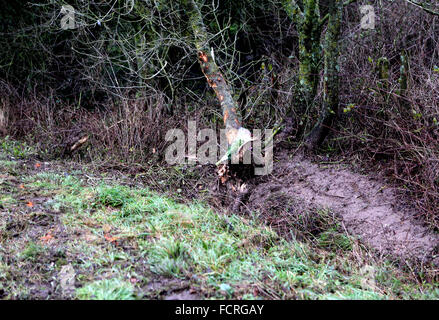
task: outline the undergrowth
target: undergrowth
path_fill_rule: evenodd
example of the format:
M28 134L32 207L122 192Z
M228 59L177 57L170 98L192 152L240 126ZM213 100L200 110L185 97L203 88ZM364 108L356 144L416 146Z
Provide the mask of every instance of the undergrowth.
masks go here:
M379 259L357 240L344 233L326 212L322 212L320 232L300 240L281 237L276 231L257 219L215 211L198 199L184 204L142 186L127 186L113 177L96 177L91 183L86 172L63 167L62 172L45 168L16 169L3 154L0 164L5 173L0 186L3 194L18 200L12 203L2 200L0 222L0 291L4 292L3 298L53 298L58 297L80 299L162 299L174 292L186 291L195 297L210 299L438 299L439 293L434 282L421 281L388 260ZM66 295L59 281L61 268L69 265L74 269L76 282L74 294Z

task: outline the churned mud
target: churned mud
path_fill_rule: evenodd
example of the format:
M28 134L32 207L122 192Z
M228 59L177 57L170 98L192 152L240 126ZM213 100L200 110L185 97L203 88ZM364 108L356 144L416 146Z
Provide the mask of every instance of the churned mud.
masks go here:
M438 262L437 254L439 241L439 236L422 224L418 218L416 212L407 200L402 200L395 189L385 184L382 179L365 176L335 165L320 165L313 163L301 155L291 159L285 156L274 164L274 170L272 174L253 186L246 202L246 207L250 210L257 210L263 215L272 216L269 212L275 210L278 215L278 219L284 219L289 213L284 211L292 210L295 216L302 211L286 204L294 202L301 207L313 208L317 207L329 209L339 217L347 231L381 253L391 255L399 258Z

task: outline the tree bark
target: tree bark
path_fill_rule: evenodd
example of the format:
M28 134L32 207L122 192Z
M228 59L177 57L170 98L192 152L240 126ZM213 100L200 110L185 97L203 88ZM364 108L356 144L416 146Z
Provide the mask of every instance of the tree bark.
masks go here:
M382 94L386 96L388 95L389 83L389 71L390 65L389 61L386 57L382 57L378 59L377 64L378 73L379 81L379 86L382 91Z
M321 50L320 46L321 34L321 26L319 4L319 0L303 0L298 3L292 0L284 0L283 5L285 10L293 22L295 22L299 36L299 70L298 83L295 92L295 99L293 105L301 116L306 116L306 112L314 99L316 95L319 78L319 64L321 60ZM294 122L292 106L287 117L286 129L290 128ZM299 126L302 128L306 119L302 118L302 121L298 121Z
M208 35L199 6L195 0L190 0L192 8L190 13L191 17L191 25L195 39L195 44L197 51L198 60L202 71L205 76L210 87L214 90L222 108L223 119L226 130L226 135L229 146L233 144L243 131L249 136L250 135L249 131L241 127L241 121L238 114L238 104L233 98L231 89L217 65L214 59L213 49L209 46Z
M7 116L5 110L4 111L0 105L0 136L5 135L7 135Z
M410 114L409 106L410 108L410 106L407 100L406 95L407 95L408 83L409 65L408 54L406 50L402 50L401 54L400 55L400 63L401 61L400 70L400 76L398 80L399 84L399 88L398 93L400 97L400 103L403 109L401 113Z
M319 74L319 63L321 59L320 45L321 29L319 5L319 0L304 0L302 4L302 8L292 0L284 1L284 7L292 20L296 23L299 36L299 92L301 96L302 108L313 99L316 93Z
M339 43L343 5L343 1L339 0L332 0L329 4L329 15L324 47L324 84L323 109L320 117L316 125L306 139L306 145L310 148L314 148L322 143L329 132L330 127L332 126L337 115L339 103L339 65L338 60L340 52Z

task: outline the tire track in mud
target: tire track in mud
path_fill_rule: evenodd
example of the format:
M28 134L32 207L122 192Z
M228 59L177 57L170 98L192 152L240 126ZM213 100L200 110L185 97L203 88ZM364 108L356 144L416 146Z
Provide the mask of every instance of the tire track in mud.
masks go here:
M273 188L282 194L302 200L306 206L327 208L338 214L349 233L360 238L364 242L381 253L390 255L405 259L418 259L422 261L433 261L439 264L439 257L435 256L439 247L439 236L433 232L416 219L416 212L408 202L400 199L397 195L396 190L378 179L371 178L336 166L327 166L323 168L299 155L292 159L282 159L274 165L274 170L268 182L262 183L255 186L251 193L248 204L252 206L253 201L260 208L268 198Z

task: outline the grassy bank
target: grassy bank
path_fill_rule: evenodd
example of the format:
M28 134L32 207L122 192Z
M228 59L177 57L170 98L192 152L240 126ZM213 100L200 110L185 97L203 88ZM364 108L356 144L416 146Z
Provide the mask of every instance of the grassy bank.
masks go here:
M318 212L329 223L326 230L302 242L282 238L262 221L214 211L200 200L194 200L188 204L182 204L145 186L127 186L125 182L105 173L91 173L80 164L59 162L41 163L32 157L32 148L9 140L1 142L0 161L0 297L4 299L46 299L63 298L88 299L301 299L438 299L439 291L434 283L427 283L420 272L414 273L384 259L379 259L356 239L346 234L325 210Z

